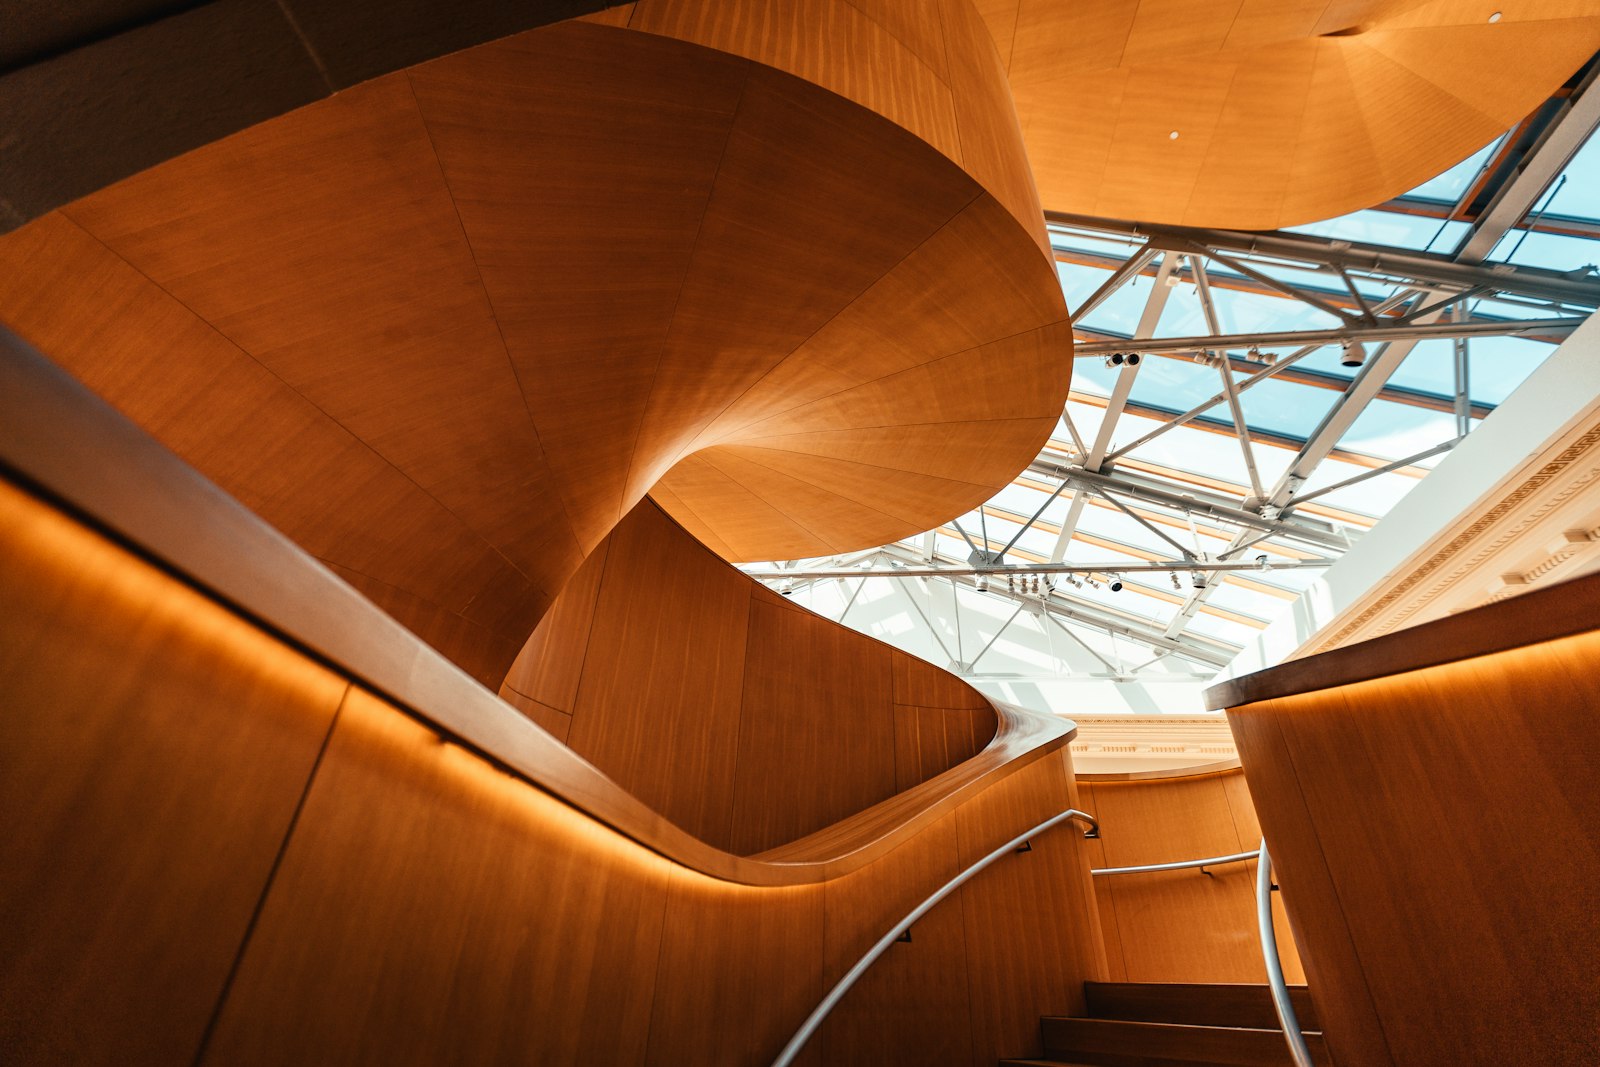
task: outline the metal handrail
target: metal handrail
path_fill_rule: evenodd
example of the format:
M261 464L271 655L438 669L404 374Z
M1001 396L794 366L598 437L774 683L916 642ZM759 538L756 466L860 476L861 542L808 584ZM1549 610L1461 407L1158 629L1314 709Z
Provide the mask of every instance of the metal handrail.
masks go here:
M1260 853L1256 850L1229 855L1157 864L1141 865L1109 868L1091 869L1090 874L1097 876L1185 869L1245 861L1256 858Z
M1272 863L1264 837L1260 843L1256 890L1258 923L1263 954L1272 1000L1295 1067L1314 1067L1311 1054L1299 1025L1282 968L1274 927L1271 903L1272 879Z
M1003 857L1013 852L1032 838L1070 820L1087 822L1086 838L1098 837L1098 822L1091 814L1075 809L1067 809L1035 826L1002 845L962 871L927 898L877 941L840 980L809 1015L773 1062L773 1067L789 1067L825 1019L873 963L920 918L978 873Z

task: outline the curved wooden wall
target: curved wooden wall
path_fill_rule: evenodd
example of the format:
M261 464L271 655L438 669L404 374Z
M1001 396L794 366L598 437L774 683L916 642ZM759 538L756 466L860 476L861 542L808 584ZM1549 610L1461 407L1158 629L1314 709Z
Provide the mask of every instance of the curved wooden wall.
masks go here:
M1208 868L1095 877L1094 882L1111 981L1138 982L1259 983L1266 979L1256 920L1255 861ZM1257 849L1261 835L1243 772L1234 770L1220 773L1122 782L1078 780L1080 796L1101 822L1102 838L1088 843L1097 868L1141 865L1240 853ZM1293 984L1305 981L1279 899L1275 898L1281 955L1287 977Z
M928 527L986 498L1030 458L1052 427L1067 387L1071 335L1054 269L1040 251L1042 219L1015 208L1022 156L974 150L973 174L874 110L750 59L649 33L570 23L488 44L361 85L130 178L0 239L0 317L481 679L497 685L533 626L582 559L653 485L663 506L728 558L780 558L870 546ZM760 41L788 48L797 69L855 70L871 103L915 88L875 74L893 39L878 35L832 51L793 24L767 27ZM996 67L951 97L995 129L1015 128ZM995 194L974 178L1010 166L1012 183ZM730 5L705 9L730 21L742 16Z
M1600 1044L1595 963L1600 954L1600 795L1594 775L1600 764L1600 687L1594 667L1600 660L1600 578L1592 576L1235 680L1207 695L1217 700L1244 698L1228 711L1300 942L1329 1047L1341 1064L1592 1064Z
M764 851L814 832L943 772L977 754L996 736L996 714L985 697L947 672L809 612L730 568L646 499L587 560L519 655L499 694L652 808L708 844L742 854Z
M1459 0L1354 0L1184 0L1177 2L986 0L979 5L1004 59L1042 201L1048 209L1149 222L1240 229L1271 229L1328 218L1378 204L1433 177L1516 125L1600 49L1600 12L1592 4L1547 0L1507 0L1490 4Z
M623 836L352 680L6 481L0 484L0 691L7 695L0 755L0 1044L9 1063L473 1063L744 1064L766 1062L834 979L896 918L964 863L1076 800L1064 737L964 792L933 781L949 803L926 818L897 810L893 847L837 865L800 854L742 864L773 868L775 884L809 868L799 884L742 885L710 877ZM992 1064L998 1056L1038 1054L1038 1015L1081 1008L1081 982L1102 973L1081 837L1063 830L980 877L926 918L847 1002L806 1056L809 1063ZM474 703L476 685L426 655L409 666L446 709ZM841 827L824 851L849 859L851 833ZM619 791L591 771L590 805ZM552 749L535 773L567 774ZM853 838L867 844L882 837L871 824Z

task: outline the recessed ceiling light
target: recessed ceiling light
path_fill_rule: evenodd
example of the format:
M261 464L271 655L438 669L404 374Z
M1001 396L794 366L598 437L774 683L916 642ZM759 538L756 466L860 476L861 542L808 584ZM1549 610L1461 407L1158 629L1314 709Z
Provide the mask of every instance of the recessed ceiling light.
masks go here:
M1174 130L1169 133L1169 139L1176 140L1179 136L1179 131Z
M1500 21L1502 17L1502 12L1498 11L1494 11L1488 18L1488 22L1492 24Z

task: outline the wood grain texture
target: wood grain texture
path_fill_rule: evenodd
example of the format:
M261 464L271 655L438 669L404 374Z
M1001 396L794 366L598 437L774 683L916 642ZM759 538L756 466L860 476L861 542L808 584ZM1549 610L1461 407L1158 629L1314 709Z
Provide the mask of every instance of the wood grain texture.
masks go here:
M1105 934L1109 970L1120 982L1258 983L1266 980L1256 923L1254 861L1246 861L1212 868L1100 876L1094 882ZM1103 834L1097 844L1097 867L1132 866L1254 851L1261 837L1242 772L1229 773L1127 782L1077 782L1087 808L1100 819ZM1278 930L1284 971L1292 982L1305 981L1286 925Z
M1405 673L1591 630L1600 596L1600 575L1592 575L1545 587L1507 601L1462 612L1409 629L1285 663L1212 686L1206 692L1207 707L1218 710Z
M836 832L844 858L739 861L774 870L768 885L738 885L678 864L454 740L27 494L0 485L0 581L9 607L0 674L7 681L6 816L0 919L7 948L0 999L8 1063L50 1063L561 1062L742 1064L767 1061L822 992L895 917L954 873L958 819L965 848L987 851L1049 805L1025 797L1071 789L1064 749L1035 752L1013 732L981 779L929 781L917 789L945 792L939 804L897 797L889 840L870 816ZM918 926L919 943L830 1027L828 1063L884 1062L871 1050L889 1046L930 1054L919 1063L971 1063L972 1015L959 954L974 936L965 916L1027 912L1039 887L1030 879L986 885L981 909L954 900ZM1001 1003L1027 997L1031 973L1002 956L971 972ZM1075 833L1055 834L1082 874ZM939 1041L919 1012L939 1009ZM1014 770L1031 778L1024 790L1004 787ZM802 1062L823 1062L821 1041Z
M699 538L730 558L786 557L870 546L934 525L1003 485L1045 440L1065 393L1071 334L1036 204L1016 203L1027 178L1021 150L984 149L966 166L955 127L941 149L922 90L950 56L978 70L942 91L975 130L1015 128L988 39L945 35L943 16L914 41L924 64L886 26L905 30L905 16L826 3L831 36L732 5L641 5L626 28L578 23L533 31L378 78L134 176L0 239L0 317L485 682L497 686L535 623L586 556L650 488Z
M251 917L346 687L345 682L62 516L34 504L9 484L0 483L0 794L0 1048L7 1063L190 1063L248 929Z
M500 693L651 808L709 845L743 854L762 852L810 834L945 772L980 753L997 735L996 711L981 694L950 674L801 608L731 569L648 499L631 512L582 567L525 646ZM935 707L907 706L904 696L939 702Z
M1041 200L1050 209L1159 223L1267 230L1345 214L1397 196L1453 165L1519 122L1600 48L1600 16L1591 5L1535 0L1486 5L1454 0L1420 3L1386 0L1331 5L1321 0L1144 0L1062 4L1046 0L994 0L979 6L1006 66Z
M1087 843L1079 834L1050 835L1031 843L1032 849L992 868L963 891L962 898L966 927L973 1023L973 1064L986 1066L1002 1056L1037 1055L1040 1049L1039 1019L1048 1014L1081 1014L1085 1004L1081 975L1106 973L1093 890L1082 876L1088 861ZM998 785L992 805L960 809L957 814L958 848L962 864L969 864L984 854L980 841L994 838L998 819L1029 824L1069 807L1081 807L1067 755L1040 760Z
M1341 1062L1410 1063L1502 1062L1585 1063L1600 1044L1591 964L1600 946L1596 887L1600 864L1594 829L1600 806L1591 782L1600 747L1592 712L1600 695L1592 671L1600 636L1591 632L1229 710L1305 956L1332 1050ZM1594 586L1575 582L1565 589L1573 603L1594 597ZM1427 642L1427 626L1394 636ZM1516 616L1516 600L1500 604L1508 621Z

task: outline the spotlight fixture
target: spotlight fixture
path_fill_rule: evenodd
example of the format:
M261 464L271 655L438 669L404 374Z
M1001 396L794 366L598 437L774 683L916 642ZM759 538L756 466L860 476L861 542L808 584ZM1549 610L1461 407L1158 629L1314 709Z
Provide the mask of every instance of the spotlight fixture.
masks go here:
M1343 343L1340 359L1340 365L1349 368L1361 367L1366 361L1367 353L1365 346L1359 342L1351 342L1347 341Z
M986 575L980 573L974 576L974 582L976 590L980 592L986 592L988 589L988 580Z
M1178 576L1176 572L1169 572L1169 576L1173 587L1176 590L1181 591L1181 585Z
M1255 563L1258 570L1265 571L1270 569L1268 556L1264 554L1260 554L1255 557Z
M1113 593L1122 591L1124 584L1120 577L1115 576L1111 576L1108 587Z
M1141 360L1141 356L1137 353L1127 353L1124 357L1124 361L1127 366L1137 366Z
M793 580L785 580L779 590L781 595L786 596L792 596L793 592Z
M1180 284L1183 280L1181 276L1182 264L1182 256L1175 256L1172 268L1166 278L1165 283L1168 288L1174 288Z

